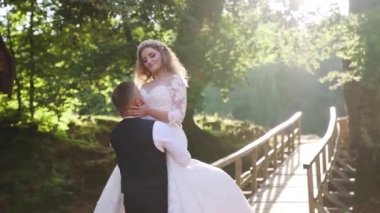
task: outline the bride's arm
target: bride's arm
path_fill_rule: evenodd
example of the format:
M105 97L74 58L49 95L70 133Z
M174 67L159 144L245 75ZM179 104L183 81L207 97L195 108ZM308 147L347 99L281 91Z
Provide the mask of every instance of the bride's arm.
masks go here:
M179 75L175 75L173 80L171 81L172 99L172 104L173 102L172 108L168 113L168 117L169 123L182 123L184 119L186 113L187 101L187 94L185 80Z
M160 121L167 123L182 123L185 116L186 110L187 101L186 86L184 82L180 76L176 75L171 81L170 85L172 102L173 103L169 111L164 111L151 108L146 105L140 106L131 106L128 114L132 116L141 117L148 115Z
M149 107L145 105L146 106L142 106L146 108L146 115L148 115L156 119L157 120L167 123L170 123L170 121L168 117L168 113L170 112L166 111L163 111L154 109Z
M169 112L167 111L163 111L154 109L149 107L145 104L146 105L138 106L130 106L129 110L128 111L128 115L136 117L152 116L156 121L157 120L167 123L171 123L169 119Z

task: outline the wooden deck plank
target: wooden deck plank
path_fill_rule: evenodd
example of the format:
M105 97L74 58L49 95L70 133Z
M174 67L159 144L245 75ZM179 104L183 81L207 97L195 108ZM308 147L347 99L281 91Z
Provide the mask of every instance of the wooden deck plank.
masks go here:
M306 170L302 168L303 162L313 156L313 153L317 150L319 138L301 138L301 144L284 162L281 166L279 166L263 184L260 188L249 200L254 211L260 213L275 213L279 212L283 213L290 212L303 212L308 213L308 204L307 183Z
M271 180L266 181L262 188L279 187L284 187L284 186L292 188L301 188L306 187L307 183L302 184L302 182L306 182L308 180L305 180L305 175L299 175L295 174L297 175L275 175L273 179L272 177Z
M251 202L254 204L258 202L281 202L279 203L288 202L295 203L304 202L308 202L307 192L307 188L290 188L286 186L282 187L270 187L266 188L261 192L258 193L253 197Z
M254 206L253 207L253 211L256 213L269 213L267 212L274 213L307 213L308 211L308 203L261 203Z

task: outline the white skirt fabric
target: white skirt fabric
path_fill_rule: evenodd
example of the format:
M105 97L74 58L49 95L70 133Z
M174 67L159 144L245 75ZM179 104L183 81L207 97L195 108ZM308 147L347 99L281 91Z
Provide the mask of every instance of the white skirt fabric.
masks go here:
M175 162L170 155L167 155L168 183L168 213L252 213L253 211L239 188L230 176L220 169L197 160L192 159L190 164L184 167ZM121 178L119 169L116 165L97 203L94 213L124 213L123 198L121 191Z

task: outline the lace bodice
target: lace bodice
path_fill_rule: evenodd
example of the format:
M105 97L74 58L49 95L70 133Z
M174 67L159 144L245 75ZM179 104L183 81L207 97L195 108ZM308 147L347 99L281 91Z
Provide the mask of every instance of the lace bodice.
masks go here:
M168 119L170 123L182 123L185 115L187 102L186 99L186 86L184 80L181 76L177 74L173 74L160 79L155 79L154 81L144 84L141 89L141 94L145 100L146 104L150 107L159 110L168 112Z

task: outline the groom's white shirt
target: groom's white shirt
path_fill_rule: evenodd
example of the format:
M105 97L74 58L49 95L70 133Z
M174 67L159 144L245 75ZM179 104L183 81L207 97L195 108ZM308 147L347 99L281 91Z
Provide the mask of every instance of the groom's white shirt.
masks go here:
M187 142L188 144L187 138L182 128L178 125L174 123L170 124L159 121L155 121L153 127L152 134L155 147L162 152L167 151L169 155L171 155L176 162L183 166L185 166L189 164L191 160L191 155L187 148ZM125 119L134 118L128 116L123 118Z

